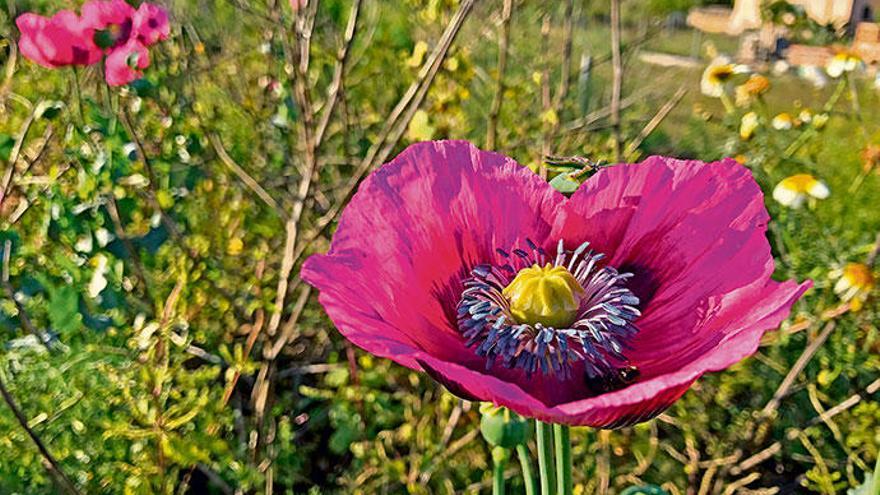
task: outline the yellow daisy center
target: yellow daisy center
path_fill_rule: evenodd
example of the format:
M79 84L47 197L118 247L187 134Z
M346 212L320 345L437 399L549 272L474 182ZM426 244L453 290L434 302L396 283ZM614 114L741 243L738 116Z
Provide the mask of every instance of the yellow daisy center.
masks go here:
M812 189L818 182L812 175L806 174L798 174L786 178L780 184L786 189L800 193L806 193Z
M867 265L860 263L849 263L844 268L843 273L843 277L849 282L850 286L856 287L861 290L870 290L874 284L874 278L869 267Z

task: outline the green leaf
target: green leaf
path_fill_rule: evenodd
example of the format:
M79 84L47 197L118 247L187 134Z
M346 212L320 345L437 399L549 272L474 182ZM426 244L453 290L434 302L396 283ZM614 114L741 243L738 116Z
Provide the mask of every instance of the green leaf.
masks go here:
M866 473L864 483L858 487L847 491L847 495L880 495L880 456L878 456L877 462L875 467L874 474Z
M14 146L15 142L15 138L8 134L0 133L0 157L4 162L8 162L10 158L12 150Z
M576 179L575 179L571 173L564 173L556 176L550 181L550 185L563 194L572 194L579 188L580 182Z
M49 289L49 294L48 317L53 328L60 333L66 333L78 330L82 324L82 318L79 312L79 295L75 288L68 285Z

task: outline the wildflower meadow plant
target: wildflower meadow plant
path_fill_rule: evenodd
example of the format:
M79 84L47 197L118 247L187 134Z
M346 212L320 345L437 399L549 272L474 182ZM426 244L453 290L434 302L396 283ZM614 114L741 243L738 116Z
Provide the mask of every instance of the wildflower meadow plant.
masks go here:
M653 157L637 164L622 164L602 169L568 198L513 160L459 141L417 143L368 177L343 214L329 252L306 260L301 277L320 290L319 299L339 330L354 343L372 353L429 374L455 394L471 400L488 401L538 421L539 471L544 487L551 480L550 447L555 441L559 493L571 493L568 425L616 428L646 421L671 406L703 373L722 370L754 353L764 332L777 327L811 283L775 282L769 278L775 266L764 234L768 219L761 192L747 169L732 160L710 163Z

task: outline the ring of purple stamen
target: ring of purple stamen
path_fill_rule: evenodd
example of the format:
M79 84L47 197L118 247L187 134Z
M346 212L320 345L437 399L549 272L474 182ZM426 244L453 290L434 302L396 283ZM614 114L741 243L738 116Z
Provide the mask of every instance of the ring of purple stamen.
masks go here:
M586 383L603 391L621 386L637 373L623 353L638 330L634 322L640 315L638 308L639 300L624 284L633 275L599 264L605 255L589 250L589 243L584 243L572 251L565 250L562 239L558 244L554 265L566 267L584 290L576 320L565 328L554 328L537 323L533 324L518 322L511 312L510 303L502 292L521 269L535 265L543 265L549 261L546 252L527 239L528 251L518 248L509 253L501 249L495 250L504 260L501 264L481 264L474 267L466 280L457 311L458 326L469 347L486 359L487 370L497 362L508 368L522 370L530 377L536 370L565 379L570 378L572 363L583 362Z

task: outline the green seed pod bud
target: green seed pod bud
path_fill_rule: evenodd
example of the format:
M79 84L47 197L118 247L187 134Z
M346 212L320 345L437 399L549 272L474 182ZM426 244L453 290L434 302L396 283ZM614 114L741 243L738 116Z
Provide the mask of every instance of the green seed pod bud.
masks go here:
M485 403L480 406L480 411L482 415L480 427L482 435L490 445L510 449L527 442L530 436L531 430L528 420L505 408L497 408L489 403Z

